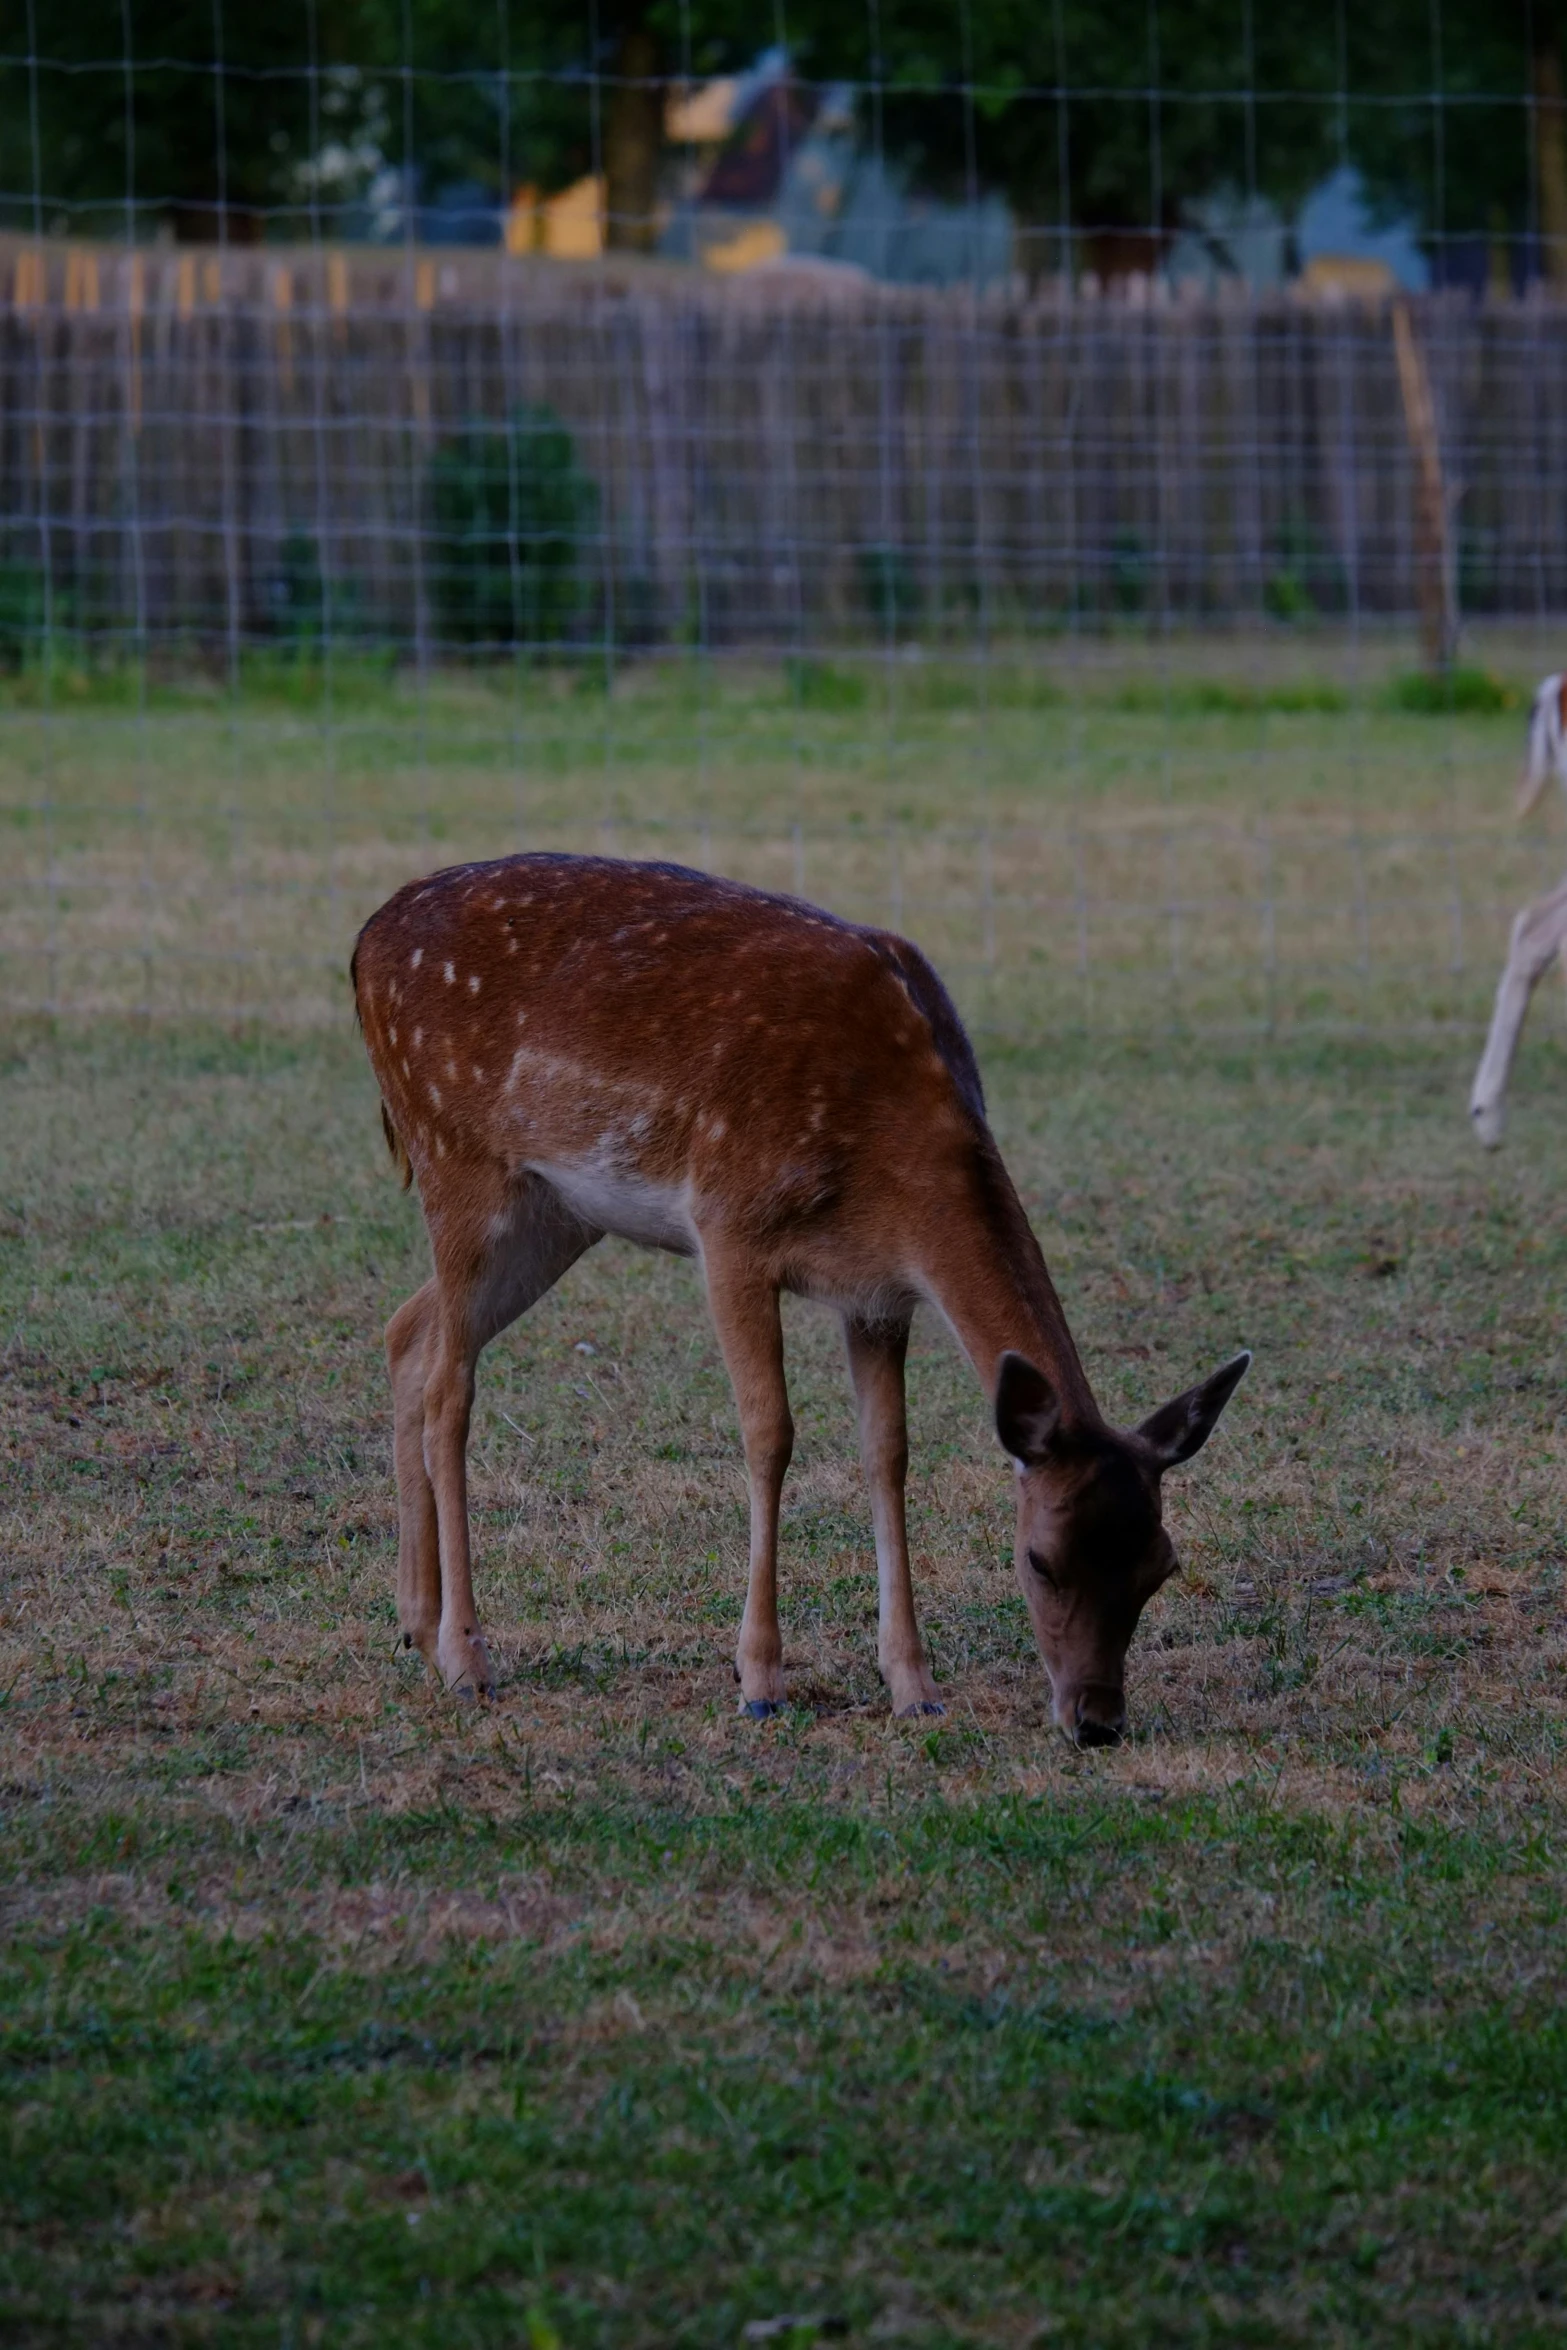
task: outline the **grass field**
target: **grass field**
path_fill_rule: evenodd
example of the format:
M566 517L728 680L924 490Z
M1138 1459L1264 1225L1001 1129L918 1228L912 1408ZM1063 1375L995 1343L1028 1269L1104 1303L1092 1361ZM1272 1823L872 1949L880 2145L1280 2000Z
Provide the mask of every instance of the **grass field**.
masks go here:
M919 709L766 678L632 679L613 693L369 684L327 724L281 695L28 698L0 713L0 976L10 1008L0 1069L0 1772L6 1924L0 1955L0 2322L17 2343L451 2345L1551 2343L1567 2335L1567 1733L1559 1013L1542 1008L1526 1042L1507 1152L1474 1151L1463 1102L1508 906L1554 868L1557 834L1507 835L1517 721L1402 716L1371 677L1311 698L1329 653L1204 655L1228 695L1184 693L1136 649L977 710L963 681L922 680ZM824 1318L789 1317L800 1448L786 1498L783 1593L792 1708L766 1726L738 1720L728 1665L741 1598L745 1515L731 1404L690 1267L606 1243L486 1359L472 1456L482 1599L503 1669L497 1706L456 1710L393 1648L393 1506L378 1326L423 1273L421 1230L382 1160L373 1095L336 976L356 916L409 869L524 839L664 847L788 883L911 927L949 961L977 1015L995 1120L1108 1410L1138 1414L1246 1342L1258 1360L1209 1451L1172 1488L1184 1564L1133 1647L1130 1744L1080 1756L1057 1738L1008 1561L1007 1480L974 1382L933 1328L919 1329L912 1381L916 1579L948 1716L891 1722L874 1675L874 1576L842 1371ZM1487 654L1526 685L1543 649L1521 641ZM1056 893L1063 840L1095 883Z

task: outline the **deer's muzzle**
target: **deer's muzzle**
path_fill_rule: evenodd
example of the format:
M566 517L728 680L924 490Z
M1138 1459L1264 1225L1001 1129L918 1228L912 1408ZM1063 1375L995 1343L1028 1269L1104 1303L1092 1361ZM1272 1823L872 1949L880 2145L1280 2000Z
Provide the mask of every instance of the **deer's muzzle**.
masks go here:
M1089 1684L1078 1692L1073 1712L1072 1735L1079 1749L1117 1744L1126 1733L1126 1713L1124 1694L1120 1689Z

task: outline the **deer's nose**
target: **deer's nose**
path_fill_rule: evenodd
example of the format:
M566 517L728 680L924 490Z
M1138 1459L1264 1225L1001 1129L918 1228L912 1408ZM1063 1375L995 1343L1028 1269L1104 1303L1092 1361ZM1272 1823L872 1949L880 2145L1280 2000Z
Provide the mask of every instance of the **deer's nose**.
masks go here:
M1124 1735L1126 1724L1125 1704L1121 1692L1107 1688L1088 1687L1079 1693L1075 1709L1074 1734L1076 1744L1082 1749L1117 1744Z

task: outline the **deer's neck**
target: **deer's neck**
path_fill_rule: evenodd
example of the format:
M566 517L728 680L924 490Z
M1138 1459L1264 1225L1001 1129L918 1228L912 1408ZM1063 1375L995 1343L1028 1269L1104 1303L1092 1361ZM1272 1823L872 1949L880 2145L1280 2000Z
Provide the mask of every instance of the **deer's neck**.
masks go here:
M951 1325L989 1395L995 1396L1002 1355L1010 1350L1024 1355L1051 1379L1069 1421L1097 1423L1101 1417L1046 1264L1013 1186L993 1147L986 1155L968 1199L949 1202L931 1221L920 1269L928 1294Z

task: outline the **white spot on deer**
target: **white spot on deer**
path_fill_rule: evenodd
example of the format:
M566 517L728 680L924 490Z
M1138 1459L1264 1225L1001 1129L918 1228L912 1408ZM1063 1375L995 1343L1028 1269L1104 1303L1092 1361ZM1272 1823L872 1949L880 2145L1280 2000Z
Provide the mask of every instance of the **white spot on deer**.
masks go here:
M485 1081L485 1071L475 1063L472 1068L472 1075L475 1082L482 1085Z
M447 961L443 967L443 975L445 982L449 985L455 983L455 967L452 961Z
M416 1026L413 1035L413 1044L416 1049L421 1045L423 1037L423 1031L422 1026Z
M711 1139L715 1141L721 1140L727 1130L726 1122L722 1117L714 1116L709 1120L709 1131Z
M457 1066L454 1059L448 1058L445 1067L448 1080L455 1083L458 1075Z
M479 991L481 983L480 978L477 974L470 974L467 981L469 992L476 995Z
M442 1106L442 1095L439 1088L432 1083L427 1088L429 1098L436 1107Z
M507 950L509 954L515 954L518 950L519 941L513 936L508 939L508 945Z
M447 1154L446 1147L443 1136L437 1135L436 1140L436 1148L437 1154L440 1158L444 1158Z
M517 1014L517 1024L519 1028L525 1025L527 1020L528 1016L525 1010L519 1010Z
M394 1048L398 1042L398 1032L396 1026L390 1026L388 1030L389 1041Z
M422 948L416 948L413 952L409 962L412 969L417 969L422 962L423 952Z
M526 1049L522 1047L514 1055L507 1075L506 1084L508 1090L515 1088L521 1068L528 1056Z
M406 1080L411 1074L408 1060L404 1058L401 1063L402 1072Z
M810 1129L813 1133L819 1131L824 1121L825 1115L825 1107L819 1103L812 1112L810 1123Z

